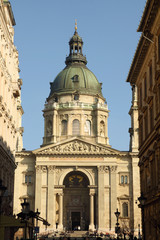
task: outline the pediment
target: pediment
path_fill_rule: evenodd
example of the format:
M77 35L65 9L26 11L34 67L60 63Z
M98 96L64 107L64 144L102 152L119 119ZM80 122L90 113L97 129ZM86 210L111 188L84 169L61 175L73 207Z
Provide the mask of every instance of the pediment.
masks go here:
M116 155L120 154L120 152L108 146L102 146L104 145L90 143L81 139L77 138L71 140L67 140L56 144L52 144L45 147L43 147L32 152L37 155L63 155L61 154L68 155L91 155Z

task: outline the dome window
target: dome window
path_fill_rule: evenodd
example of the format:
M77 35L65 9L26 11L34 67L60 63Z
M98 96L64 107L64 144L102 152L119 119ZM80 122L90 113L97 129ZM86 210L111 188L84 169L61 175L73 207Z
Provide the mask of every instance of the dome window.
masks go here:
M79 95L77 94L75 95L74 96L74 100L79 100Z
M67 135L67 120L62 120L61 125L61 135Z
M75 135L73 136L80 135L80 123L78 119L74 119L72 125L72 134Z
M78 75L74 75L73 78L73 82L79 82L79 76Z

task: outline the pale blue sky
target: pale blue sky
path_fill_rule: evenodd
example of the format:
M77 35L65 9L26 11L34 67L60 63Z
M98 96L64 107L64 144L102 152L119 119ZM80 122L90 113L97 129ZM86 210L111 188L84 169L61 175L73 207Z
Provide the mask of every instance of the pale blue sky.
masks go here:
M84 42L83 53L87 58L88 62L87 66L96 76L101 83L102 81L103 94L106 99L110 112L108 124L109 137L111 146L120 150L129 150L129 135L128 130L130 126L130 118L128 114L131 104L131 89L129 84L126 80L133 57L136 49L140 34L136 32L145 6L145 0L83 0L79 1L71 0L11 0L12 7L16 21L15 32L15 44L19 52L20 70L21 68L20 76L23 80L22 93L22 104L24 111L23 119L24 135L24 147L28 150L32 150L39 147L42 143L43 133L44 133L43 110L45 101L49 94L50 88L49 82L52 82L56 76L65 66L65 58L69 51L68 41L74 32L74 23L76 18L78 23L78 34L82 37Z

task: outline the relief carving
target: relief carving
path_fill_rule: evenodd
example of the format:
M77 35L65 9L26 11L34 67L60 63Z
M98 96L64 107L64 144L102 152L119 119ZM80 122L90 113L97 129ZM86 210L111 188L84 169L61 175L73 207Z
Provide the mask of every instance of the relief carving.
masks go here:
M53 173L55 170L55 166L48 166L48 172Z
M116 172L117 168L117 166L111 166L110 169L111 172Z
M110 169L110 167L108 166L98 166L98 171L102 173L108 173Z
M35 166L37 174L38 173L42 172L41 171L41 166L37 165L38 166Z
M56 146L48 148L44 150L37 152L37 156L39 154L50 154L48 155L55 154L92 154L97 155L97 154L101 155L106 154L114 154L116 153L112 150L109 150L103 147L97 145L89 144L84 142L78 141L80 140L75 140L75 141L61 145Z

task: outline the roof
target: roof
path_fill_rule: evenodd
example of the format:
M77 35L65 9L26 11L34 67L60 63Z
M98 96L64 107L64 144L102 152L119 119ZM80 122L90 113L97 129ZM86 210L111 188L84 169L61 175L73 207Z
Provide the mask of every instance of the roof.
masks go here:
M100 94L98 95L102 96L101 88L101 84L98 81L95 75L83 64L72 64L63 69L57 76L51 85L50 97L55 93L66 93L78 91L81 94L89 94L93 95Z

